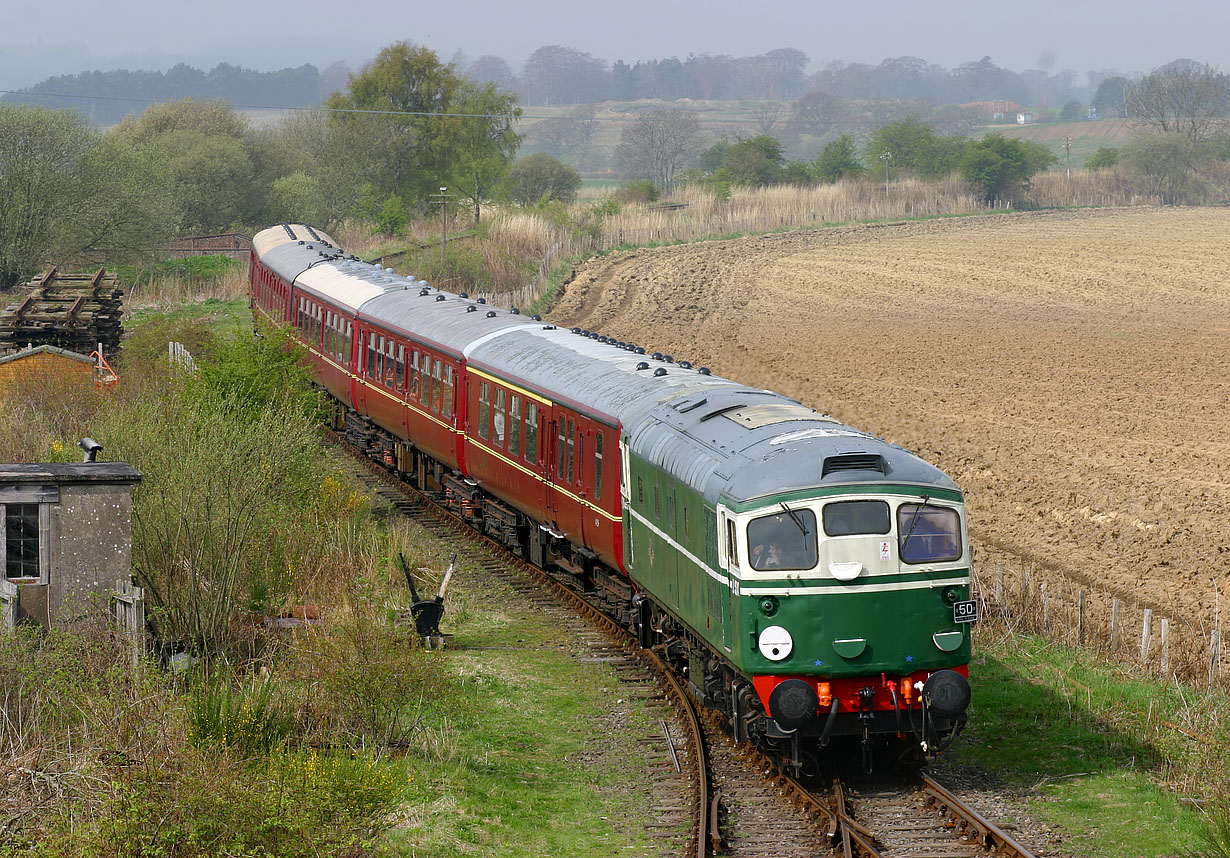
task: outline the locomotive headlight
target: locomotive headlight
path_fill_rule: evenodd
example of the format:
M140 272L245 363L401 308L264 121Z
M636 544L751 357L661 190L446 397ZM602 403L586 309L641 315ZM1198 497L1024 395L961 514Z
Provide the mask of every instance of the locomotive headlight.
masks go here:
M759 603L759 609L765 616L772 617L777 613L779 605L778 600L772 596L766 596L761 599Z
M760 633L758 640L758 647L761 654L770 661L780 661L786 659L791 653L793 646L792 637L786 629L780 626L769 626Z
M942 594L943 600L948 604L955 604L960 598L960 589L956 586L948 586L943 589Z

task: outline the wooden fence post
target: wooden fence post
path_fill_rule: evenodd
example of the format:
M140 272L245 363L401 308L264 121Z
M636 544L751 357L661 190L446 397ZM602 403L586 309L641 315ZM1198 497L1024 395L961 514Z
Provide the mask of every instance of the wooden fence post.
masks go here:
M1140 649L1140 657L1142 661L1147 661L1149 653L1151 640L1151 633L1152 609L1145 608L1142 613L1142 629Z
M1169 643L1170 623L1169 619L1163 618L1161 622L1161 670L1164 677L1169 671Z
M1122 602L1118 599L1114 599L1112 603L1112 614L1110 640L1110 645L1112 652L1117 651L1120 643L1120 633Z
M1042 611L1042 615L1043 629L1049 632L1051 628L1050 619L1048 593L1047 586L1047 582L1044 581L1040 583L1040 592Z
M1005 567L1003 562L997 563L997 576L995 594L995 598L998 605L1003 607L1005 600L1004 584L1005 572Z
M1086 608L1087 590L1081 589L1078 594L1078 645L1084 646L1086 641Z
M1209 684L1213 685L1217 677L1220 673L1220 654L1221 632L1218 628L1211 632L1210 650L1209 671Z

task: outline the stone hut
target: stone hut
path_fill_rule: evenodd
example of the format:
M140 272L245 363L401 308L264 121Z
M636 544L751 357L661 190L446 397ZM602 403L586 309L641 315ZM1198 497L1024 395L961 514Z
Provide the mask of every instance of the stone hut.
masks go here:
M0 585L0 600L5 622L30 621L46 626L73 621L94 610L107 611L118 581L129 582L132 564L132 491L142 476L127 463L80 463L0 464L0 518L5 534L0 543L0 563L6 574Z

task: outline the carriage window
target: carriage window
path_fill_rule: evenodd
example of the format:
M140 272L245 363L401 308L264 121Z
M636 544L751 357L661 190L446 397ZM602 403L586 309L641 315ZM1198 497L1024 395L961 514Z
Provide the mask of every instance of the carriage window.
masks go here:
M420 390L419 401L425 407L429 406L430 401L431 373L432 359L428 354L424 353L422 357Z
M902 561L911 564L957 561L962 555L959 515L955 509L919 504L901 504L897 511L899 554Z
M415 349L411 355L410 380L409 394L411 399L416 400L419 398L420 371L420 353Z
M754 570L801 570L813 568L817 562L817 532L815 515L810 509L801 509L790 512L781 512L753 519L748 525L747 532L750 562Z
M489 438L489 433L488 424L490 416L489 391L489 383L485 381L480 382L478 430L479 437L485 440Z
M505 391L498 387L495 392L495 405L493 417L493 439L496 446L502 447L504 443L505 429Z
M434 362L431 390L432 399L431 403L431 407L434 412L439 414L441 410L442 392L442 361L437 358Z
M574 479L574 454L575 444L574 440L575 430L575 424L570 418L567 422L567 462L566 477L568 483L572 483Z
M537 403L527 403L525 425L525 460L532 464L537 463L538 439L538 408Z
M886 534L890 532L891 521L887 501L859 500L828 503L823 507L823 521L825 534L829 536L861 535L866 534Z
M376 378L376 335L373 333L369 333L369 338L367 354L366 375L370 378Z
M444 369L443 391L443 410L442 415L446 418L452 419L453 413L454 379L454 368L450 365L446 365Z
M603 432L597 432L595 438L595 461L594 465L595 481L595 500L601 499L602 490L603 462Z
M396 374L395 344L391 339L387 341L386 352L385 371L384 382L387 387L394 387Z
M565 422L561 420L558 422L557 435L556 463L555 468L557 479L562 479L564 474L564 468L566 453Z
M385 357L386 349L386 338L380 335L379 339L377 359L377 373L376 377L378 381L385 381L386 371L385 367L386 363Z
M399 343L397 347L396 372L396 377L395 381L397 390L404 389L405 373L405 346Z
M521 454L520 442L521 432L521 401L519 395L513 393L510 399L509 422L509 453L518 458Z

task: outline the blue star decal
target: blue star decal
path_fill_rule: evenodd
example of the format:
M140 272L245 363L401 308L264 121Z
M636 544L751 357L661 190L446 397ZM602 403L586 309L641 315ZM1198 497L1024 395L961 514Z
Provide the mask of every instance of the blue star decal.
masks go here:
M913 659L912 655L907 655L905 658L905 662L909 663L913 661Z
M816 661L815 659L814 665L820 668L823 664L822 660L817 659Z

